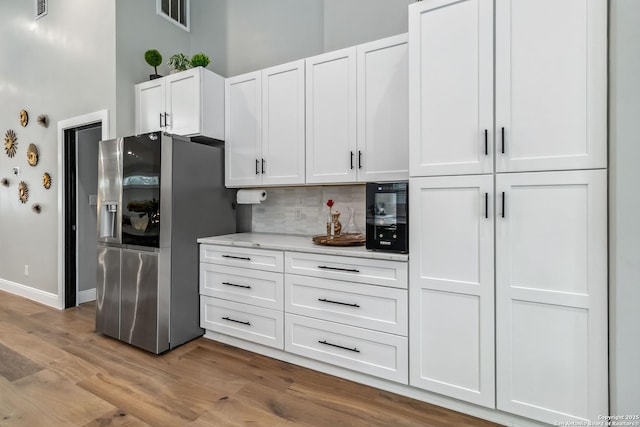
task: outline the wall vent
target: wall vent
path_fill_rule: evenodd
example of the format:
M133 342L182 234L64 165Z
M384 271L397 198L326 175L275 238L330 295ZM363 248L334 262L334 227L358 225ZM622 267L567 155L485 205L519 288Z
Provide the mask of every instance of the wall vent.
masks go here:
M47 0L35 0L35 19L39 19L41 18L47 14L48 8Z
M190 0L157 0L157 14L172 22L187 31L190 31Z

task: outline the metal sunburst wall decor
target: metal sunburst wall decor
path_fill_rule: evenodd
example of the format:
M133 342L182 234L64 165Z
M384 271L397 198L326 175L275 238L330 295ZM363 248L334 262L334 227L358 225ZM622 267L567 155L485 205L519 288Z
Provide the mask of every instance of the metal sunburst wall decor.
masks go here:
M21 180L18 186L19 199L22 204L23 202L23 204L27 202L29 197L29 191L27 183Z
M42 182L43 180L43 187L48 190L49 189L50 189L52 183L52 179L49 173L47 172L46 171L43 175Z
M11 158L16 154L17 148L17 138L15 132L10 129L6 131L5 138L5 151L7 155Z
M22 127L26 127L28 123L29 119L29 118L28 114L26 110L21 110L19 114L20 124Z
M36 166L38 163L38 150L35 144L29 144L28 148L27 149L27 159L28 163L32 166Z

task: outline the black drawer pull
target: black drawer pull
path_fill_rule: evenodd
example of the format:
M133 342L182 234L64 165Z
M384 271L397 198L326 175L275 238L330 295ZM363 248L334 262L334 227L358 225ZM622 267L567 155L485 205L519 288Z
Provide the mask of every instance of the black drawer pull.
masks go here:
M358 168L361 169L362 169L362 151L360 150L358 150Z
M336 301L329 300L324 298L319 298L318 301L334 304L342 305L347 306L353 307L360 308L360 305L352 303L347 303Z
M485 155L488 156L488 131L486 128L484 131L484 141L485 151Z
M223 285L231 286L236 287L242 288L251 289L251 286L245 285L241 285L228 282L222 282Z
M350 169L354 170L354 152L352 151L350 151Z
M334 267L326 266L318 266L319 269L324 269L340 271L349 272L359 273L360 271L356 269L350 269Z
M488 193L485 192L485 218L488 219Z
M504 218L505 218L505 192L502 192L502 210L501 217Z
M318 343L334 347L350 351L358 353L361 353L359 352L361 351L356 348L350 348L335 344L327 342L328 341L324 340L322 341L318 341Z
M501 139L502 137L501 144L501 153L504 154L505 152L505 129L503 126L501 129Z
M224 258L228 258L241 260L250 261L251 259L252 258L246 257L237 257L239 256L224 255L223 253L222 257Z
M258 167L259 169L259 161L257 158L255 161L255 171L256 175L260 173Z
M228 321L242 324L246 325L251 326L251 323L247 321L243 321L237 320L227 317L223 317L222 319Z

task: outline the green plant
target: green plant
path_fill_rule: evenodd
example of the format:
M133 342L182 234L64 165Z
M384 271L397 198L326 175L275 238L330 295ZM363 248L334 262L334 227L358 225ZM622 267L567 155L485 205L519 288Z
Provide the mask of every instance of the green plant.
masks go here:
M161 65L162 61L162 57L159 51L154 49L151 49L146 51L144 56L146 61L150 66L154 67L154 71L157 76L157 70L157 66Z
M182 71L186 70L191 67L191 63L188 57L181 53L175 54L169 58L169 60L167 63L170 67L177 71Z
M210 60L208 56L203 53L197 53L192 56L191 61L191 65L194 67L200 66L205 67L210 63Z

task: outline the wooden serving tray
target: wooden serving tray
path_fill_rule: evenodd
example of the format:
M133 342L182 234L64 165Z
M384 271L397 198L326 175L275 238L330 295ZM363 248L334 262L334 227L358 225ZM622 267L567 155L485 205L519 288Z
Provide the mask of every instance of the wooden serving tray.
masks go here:
M366 240L365 235L361 234L342 234L337 236L317 235L312 237L312 241L316 244L330 246L361 246L365 244Z

